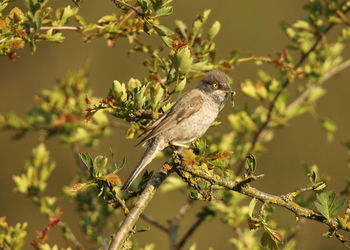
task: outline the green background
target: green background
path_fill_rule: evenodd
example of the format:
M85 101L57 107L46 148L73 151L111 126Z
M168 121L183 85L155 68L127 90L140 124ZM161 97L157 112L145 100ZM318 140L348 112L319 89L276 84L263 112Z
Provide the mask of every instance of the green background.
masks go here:
M117 40L115 48L107 47L104 39L95 40L90 43L83 43L80 34L66 31L67 39L63 44L53 44L43 43L38 45L38 50L33 56L28 49L19 52L19 59L13 63L5 57L0 58L0 113L11 111L23 116L28 108L34 105L33 96L42 89L49 88L59 79L63 78L67 72L75 70L89 61L89 77L91 86L97 96L106 96L113 80L126 81L131 77L142 78L145 72L142 66L143 57L138 54L126 55L128 47L127 40ZM292 121L287 128L276 131L274 140L267 145L267 151L258 158L258 173L264 173L265 177L253 185L269 193L280 194L289 192L298 187L307 185L303 167L304 162L319 164L321 171L333 176L328 187L335 190L340 190L344 184L343 180L350 170L346 167L347 153L340 143L348 138L350 125L349 112L350 70L346 70L325 84L328 94L317 104L317 111L338 124L334 142L327 143L325 135L318 121L309 114L304 115ZM275 52L280 51L289 43L280 26L282 21L292 22L304 16L303 5L308 1L296 0L244 1L240 0L224 1L194 0L189 1L174 1L174 15L162 19L165 25L172 27L175 19L182 19L189 25L196 15L205 9L213 9L208 23L219 20L223 26L217 40L218 58L227 57L230 51L235 48L239 49L242 55L272 56ZM39 209L23 196L12 192L14 186L12 176L20 173L25 161L29 156L32 148L38 144L38 134L30 134L18 141L12 140L10 132L0 132L0 164L1 168L0 183L0 216L6 216L10 224L25 221L29 222L26 248L30 248L29 243L35 236L35 230L41 230L48 222L46 216L40 214ZM57 167L50 178L47 194L62 197L61 186L70 184L78 170L69 147L59 143L54 139L50 139L47 143L51 156L57 163ZM125 156L128 163L122 172L122 178L127 175L129 169L133 168L144 150L140 147L135 147L136 141L124 139L125 131L117 130L109 137L103 139L98 147L93 149L82 149L93 154L107 154L110 148L114 151L118 160ZM232 249L227 239L236 235L232 229L215 220L203 224L195 233L188 243L197 242L198 249L207 249L211 247L218 249ZM308 221L303 224L297 236L299 249L343 249L342 245L334 239L328 239L320 235L327 230L323 225ZM175 214L186 199L183 194L171 192L164 194L158 193L146 212L164 223ZM115 12L121 14L109 0L101 1L83 1L80 12L89 22L94 22L103 15ZM238 66L230 75L234 80L234 87L237 91L235 102L236 107L241 107L247 100L238 90L238 84L247 78L256 79L257 66L252 63L245 63ZM156 249L167 249L169 245L167 235L152 226L150 231L136 235L141 245L152 242L156 242ZM74 205L65 198L59 204L64 212L63 218L72 228L79 239L83 238L78 225L78 218L74 211ZM284 228L292 227L295 222L294 215L278 207L275 218ZM194 208L186 217L180 227L180 236L195 220L195 214L203 202L197 202ZM228 131L225 113L232 112L232 108L228 104L217 120L224 122L219 128L211 129L206 134L216 131ZM54 228L49 237L49 243L57 243L63 247L66 243L59 238L60 233L58 228ZM161 44L160 40L146 35L140 38L152 42L153 47ZM65 6L73 3L69 1L57 0L55 6ZM152 169L158 168L163 159L158 159L151 164ZM141 222L140 227L148 225ZM350 57L349 48L346 57Z

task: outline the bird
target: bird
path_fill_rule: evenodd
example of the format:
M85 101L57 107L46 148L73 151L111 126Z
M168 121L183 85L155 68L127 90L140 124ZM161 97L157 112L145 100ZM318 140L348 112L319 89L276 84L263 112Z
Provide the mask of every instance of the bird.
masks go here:
M229 79L225 73L218 69L213 69L207 73L201 80L199 85L186 93L165 113L147 127L141 135L145 135L137 145L146 145L146 149L142 157L121 188L121 190L127 190L133 182L142 171L156 156L162 150L169 146L175 147L181 149L188 148L190 143L201 137L208 129L217 117L231 91Z

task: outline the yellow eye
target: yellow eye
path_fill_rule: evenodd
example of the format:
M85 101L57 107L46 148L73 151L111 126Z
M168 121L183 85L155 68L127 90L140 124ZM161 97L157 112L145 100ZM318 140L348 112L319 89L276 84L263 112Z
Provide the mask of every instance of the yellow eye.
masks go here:
M213 83L212 86L213 89L217 89L218 88L218 84L217 83Z

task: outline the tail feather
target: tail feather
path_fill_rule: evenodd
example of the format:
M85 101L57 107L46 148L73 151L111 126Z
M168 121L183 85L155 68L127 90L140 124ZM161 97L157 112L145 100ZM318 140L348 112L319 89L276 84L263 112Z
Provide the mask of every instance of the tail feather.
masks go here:
M164 149L159 146L160 143L151 142L148 147L144 153L141 159L137 165L134 169L131 174L124 183L121 189L121 190L125 190L129 188L132 183L146 166L154 159L158 152Z

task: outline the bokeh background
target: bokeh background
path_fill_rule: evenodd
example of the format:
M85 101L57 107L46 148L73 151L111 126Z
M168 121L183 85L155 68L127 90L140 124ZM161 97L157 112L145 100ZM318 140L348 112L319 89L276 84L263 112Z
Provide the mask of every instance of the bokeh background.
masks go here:
M5 57L0 57L0 113L12 111L23 116L28 108L34 105L33 96L44 88L49 88L70 71L76 70L89 61L89 75L90 83L96 95L105 97L113 80L127 81L131 77L142 78L145 73L140 55L126 55L128 45L126 40L118 40L115 48L107 47L104 39L95 40L90 43L83 43L80 35L73 32L66 32L67 38L63 44L39 44L37 52L32 56L29 50L20 51L18 61L12 62ZM265 178L253 184L264 191L276 194L286 193L307 183L303 167L304 162L319 164L321 171L332 176L329 188L336 190L343 188L345 176L349 176L349 171L346 167L347 153L340 143L350 136L349 96L350 88L350 70L346 70L326 83L327 95L317 104L317 110L338 124L334 142L328 143L319 122L308 113L292 121L287 128L277 131L274 140L267 145L267 150L258 160L258 173L265 173ZM263 1L259 0L243 1L239 0L223 1L197 0L187 1L179 0L174 2L174 15L163 18L165 25L172 27L175 19L181 19L190 24L197 14L208 8L213 9L208 23L219 20L223 26L217 40L218 58L227 56L232 49L238 48L243 55L270 55L284 48L288 41L280 27L282 21L292 22L304 16L303 6L307 0L277 0ZM11 176L20 173L25 161L29 156L32 148L38 144L38 134L29 134L19 141L12 140L10 132L0 132L0 216L6 216L10 224L25 221L29 222L26 250L31 248L29 242L35 238L35 230L41 230L48 222L46 216L41 215L38 209L26 198L13 192L14 185ZM77 168L69 148L52 139L47 142L52 157L58 164L49 182L48 194L62 197L61 186L70 184ZM125 131L117 130L109 137L102 140L99 146L93 149L82 149L95 155L100 153L107 154L110 148L114 151L118 160L125 156L127 160L127 166L121 173L125 177L141 155L143 149L134 146L136 142L124 139ZM233 237L234 231L215 220L202 225L189 241L188 245L196 241L199 250L211 247L218 249L232 249L228 242L228 237ZM320 235L327 229L322 225L314 222L305 222L297 236L299 249L343 249L342 245L334 239L328 239ZM158 193L146 212L165 223L185 201L186 197L176 192L164 194ZM100 16L118 11L110 1L83 1L80 12L88 21L95 22ZM156 249L168 249L168 237L153 226L150 231L137 234L137 239L141 245L151 242L156 242ZM83 237L80 231L74 205L64 198L60 204L64 212L63 219L68 223L79 238ZM238 66L230 75L234 80L234 89L242 81L248 78L255 79L257 65L247 63ZM294 226L295 220L292 214L278 208L275 217L285 228ZM181 225L180 236L195 220L195 213L202 204L198 201ZM59 228L55 228L50 234L49 243L66 244L60 238ZM224 113L232 112L231 107L226 107L218 119L224 123L217 130L228 131ZM238 91L235 100L235 106L241 106L247 101ZM72 3L67 0L55 0L55 6L65 6ZM154 169L161 164L160 159L151 164ZM154 38L154 45L161 42ZM345 57L350 57L349 48ZM140 226L148 226L143 221ZM213 133L213 128L207 132Z

